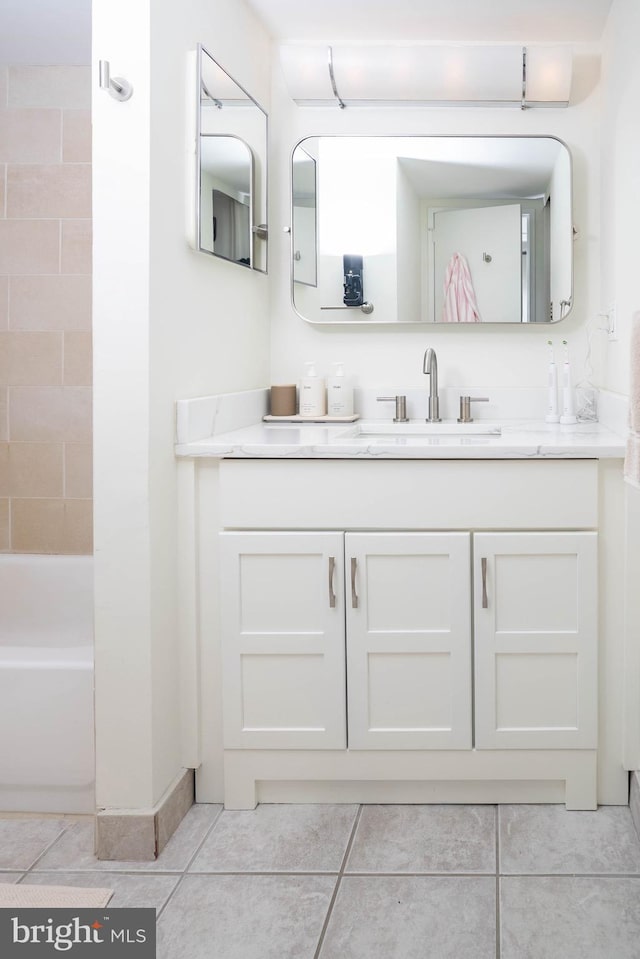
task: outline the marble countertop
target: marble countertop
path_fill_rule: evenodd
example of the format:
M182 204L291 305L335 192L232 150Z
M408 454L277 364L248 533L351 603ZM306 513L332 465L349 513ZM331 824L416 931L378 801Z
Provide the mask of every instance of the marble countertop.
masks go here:
M175 452L178 457L341 459L432 459L579 458L624 458L625 438L597 423L581 423L571 426L552 425L537 421L506 420L496 427L478 420L472 427L482 431L456 435L457 424L451 422L452 433L446 433L448 424L441 424L439 433L425 433L424 419L396 425L387 420L361 420L352 424L323 424L311 423L293 424L261 422L228 432L176 445ZM483 432L494 428L496 432Z

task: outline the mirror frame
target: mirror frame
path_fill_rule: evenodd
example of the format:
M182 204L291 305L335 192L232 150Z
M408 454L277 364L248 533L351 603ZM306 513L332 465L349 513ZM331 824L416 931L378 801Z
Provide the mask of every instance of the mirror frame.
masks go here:
M574 224L573 177L573 157L567 142L552 134L436 134L430 133L414 134L344 134L323 133L306 135L295 143L291 151L289 167L290 197L290 296L292 309L305 323L319 327L340 325L369 326L375 325L409 329L422 328L470 328L481 329L487 327L505 329L546 328L555 325L568 317L574 306L575 262L572 245L577 233ZM295 303L294 257L293 200L293 173L294 155L297 148L304 149L304 142L314 137L340 139L365 139L369 138L416 139L430 138L435 139L484 139L491 140L542 139L555 140L566 149L569 163L569 216L571 224L571 267L569 308L564 314L553 320L543 323L535 323L485 321L477 324L454 324L423 320L392 320L372 318L374 307L366 302L360 307L334 307L335 310L347 309L350 314L348 318L322 321L310 319L301 313ZM316 218L319 223L319 215L316 211Z
M261 105L212 55L203 44L198 43L196 49L196 67L197 101L195 134L196 138L195 151L195 249L199 252L264 274L268 273L268 144L269 133L267 112ZM220 255L203 247L201 242L202 232L202 137L232 137L245 143L251 154L249 221L250 225L250 263L246 264ZM265 146L265 157L260 159L264 167L264 223L255 208L256 197L255 184L256 157L254 151L249 144L233 132L208 134L202 131L202 74L203 54L208 57L264 116ZM255 238L265 242L264 268L255 265Z

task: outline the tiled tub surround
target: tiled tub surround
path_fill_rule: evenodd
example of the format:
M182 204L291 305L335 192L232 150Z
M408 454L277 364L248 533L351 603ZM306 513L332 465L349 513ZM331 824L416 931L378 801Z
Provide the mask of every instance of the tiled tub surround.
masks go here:
M89 554L92 550L91 371L91 165L90 67L0 66L0 552Z
M250 812L222 811L218 805L194 805L156 862L97 861L93 853L93 822L81 818L0 819L0 881L48 885L108 886L114 889L113 906L150 906L158 911L158 959L339 959L573 959L635 959L640 931L640 844L627 807L603 807L593 812L568 812L561 806L367 806L329 805L263 805Z

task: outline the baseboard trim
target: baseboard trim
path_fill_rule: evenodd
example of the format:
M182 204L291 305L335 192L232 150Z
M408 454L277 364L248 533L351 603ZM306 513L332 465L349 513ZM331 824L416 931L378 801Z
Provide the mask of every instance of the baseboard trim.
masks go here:
M100 860L139 861L153 861L157 858L194 802L195 788L194 770L188 769L183 771L167 791L157 805L149 809L101 810L96 815L95 844L96 857Z

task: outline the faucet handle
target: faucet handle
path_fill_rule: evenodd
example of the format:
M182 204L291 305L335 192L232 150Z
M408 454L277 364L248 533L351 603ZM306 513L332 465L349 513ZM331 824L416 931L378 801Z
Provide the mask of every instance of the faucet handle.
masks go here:
M406 395L396 395L389 397L377 397L377 401L389 402L395 402L395 413L394 422L407 422L409 421L406 415Z
M460 423L468 423L473 422L471 415L471 410L470 406L471 402L489 402L489 398L483 397L472 397L468 395L460 395L460 414L457 420Z

